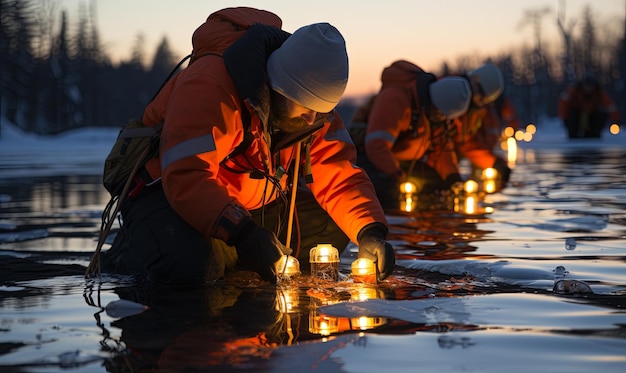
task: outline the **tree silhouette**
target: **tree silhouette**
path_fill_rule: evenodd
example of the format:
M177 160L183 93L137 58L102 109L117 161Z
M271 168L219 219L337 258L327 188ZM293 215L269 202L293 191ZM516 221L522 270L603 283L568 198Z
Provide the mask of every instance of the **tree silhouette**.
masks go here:
M58 10L54 0L0 0L0 80L2 87L0 94L0 113L2 120L13 123L23 130L46 134L52 134L82 126L120 126L129 119L140 117L144 108L179 60L172 52L167 37L163 36L153 55L149 58L145 48L145 36L139 32L128 60L113 65L101 44L97 23L97 2L93 0L78 5L78 17L70 20L65 9ZM506 95L510 98L523 122L537 122L540 118L554 115L559 92L574 79L592 70L602 80L623 113L626 104L624 72L626 68L626 29L620 34L616 34L615 25L596 21L590 6L586 7L580 16L580 22L565 21L565 1L561 0L556 24L562 36L562 50L558 53L543 44L544 18L554 13L550 8L529 9L522 14L519 28L531 26L533 36L530 45L523 45L497 56L479 56L475 54L457 57L454 65L447 62L441 66L443 74L462 73L474 68L488 59L500 67L504 74ZM342 103L346 105L356 101L347 96Z

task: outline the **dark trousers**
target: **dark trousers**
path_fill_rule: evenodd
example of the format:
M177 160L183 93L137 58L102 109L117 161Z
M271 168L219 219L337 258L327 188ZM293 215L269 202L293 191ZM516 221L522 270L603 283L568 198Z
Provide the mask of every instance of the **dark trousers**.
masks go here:
M407 180L398 180L388 176L376 168L369 160L364 152L359 152L357 160L357 165L364 169L373 183L378 198L385 211L392 211L400 209L400 202L403 197L400 192L400 184ZM410 171L411 166L409 161L399 163L401 168L407 174L411 171L410 179L414 182L420 191L418 194L423 197L430 197L447 189L444 181L436 171L425 163L417 160Z
M569 138L600 138L603 130L608 120L608 114L604 112L596 111L585 113L578 111L571 111L568 119L564 121L565 126L567 129Z
M123 222L122 229L118 232L110 249L102 253L102 271L107 272L135 275L156 283L184 283L205 282L215 280L215 268L211 265L215 258L211 242L179 216L170 206L160 185L144 192L136 198L129 198L124 201L121 211ZM316 201L308 190L299 191L296 202L298 225L294 224L293 242L300 238L298 257L302 267L307 268L309 249L319 243L330 243L342 252L349 240ZM279 220L286 221L288 207L276 202L263 208L252 212L253 220L273 231ZM286 236L286 223L279 234L282 243ZM297 250L296 244L291 244L295 255Z

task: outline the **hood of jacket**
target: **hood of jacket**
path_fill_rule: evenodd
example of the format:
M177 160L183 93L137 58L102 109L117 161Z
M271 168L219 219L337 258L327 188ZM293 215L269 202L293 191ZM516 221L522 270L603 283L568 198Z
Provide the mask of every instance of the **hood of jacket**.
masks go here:
M258 23L273 26L279 29L282 27L282 21L276 14L266 11L248 7L233 7L223 9L213 13L208 16L207 20L194 31L192 38L193 51L190 63L192 63L198 58L208 54L222 54L232 43L243 35L250 26Z
M415 81L420 74L425 73L425 71L413 63L404 60L400 60L394 62L389 66L384 69L381 75L382 89L392 86L405 85Z
M223 53L224 63L242 101L246 101L252 106L259 116L265 127L269 115L270 101L270 95L266 67L267 61L272 52L281 46L285 40L289 37L289 33L271 25L256 24L252 26L235 42Z

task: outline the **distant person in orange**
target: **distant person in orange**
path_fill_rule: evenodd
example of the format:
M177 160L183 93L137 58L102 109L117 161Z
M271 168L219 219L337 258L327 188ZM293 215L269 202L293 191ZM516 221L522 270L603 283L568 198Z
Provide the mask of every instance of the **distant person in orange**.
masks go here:
M613 101L606 91L592 74L586 75L586 77L574 84L569 86L561 95L558 102L558 115L563 121L568 133L569 139L580 138L597 138L601 137L601 133L609 120L616 122L620 120L619 113Z
M466 157L478 173L487 168L494 168L498 173L501 186L505 186L510 177L511 171L507 164L506 160L494 152L494 147L499 140L502 126L500 114L496 111L495 102L501 97L504 90L504 81L500 69L491 63L487 63L474 70L470 71L465 75L470 82L472 89L472 101L467 112L455 120L457 127L457 133L454 139L456 149L460 157Z
M378 94L357 111L351 122L351 134L358 150L357 164L364 169L374 184L378 198L385 209L398 209L400 205L400 184L410 180L416 184L418 192L427 193L439 190L448 190L456 182L461 181L450 135L451 121L466 112L471 98L471 90L467 78L456 76L436 79L434 75L426 72L415 64L404 60L397 60L383 70L381 78L382 85Z

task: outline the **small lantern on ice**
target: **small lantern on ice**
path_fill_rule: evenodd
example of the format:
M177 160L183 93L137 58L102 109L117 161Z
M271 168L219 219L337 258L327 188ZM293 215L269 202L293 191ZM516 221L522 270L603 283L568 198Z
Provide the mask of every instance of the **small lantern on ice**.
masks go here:
M466 193L471 194L477 193L478 189L478 184L476 181L469 179L471 180L467 180L464 184L464 189Z
M338 250L329 244L319 244L310 250L310 256L311 276L326 280L338 281L339 275L338 276L339 262L339 255Z
M375 263L368 259L364 258L357 258L352 264L351 268L353 281L356 283L360 283L375 284L377 281L377 268Z
M417 191L417 186L413 183L408 181L401 184L400 183L401 203L401 210L408 212L414 211L417 201L416 195Z
M494 193L496 190L496 186L497 170L494 168L487 168L483 170L482 176L484 185L484 189L486 193Z
M400 185L400 189L401 193L406 194L412 194L416 192L417 192L417 188L415 184L411 182L407 181L408 182L405 182Z
M300 268L299 261L295 257L287 255L283 255L275 264L275 269L277 276L278 281L288 280L293 277L300 274Z

